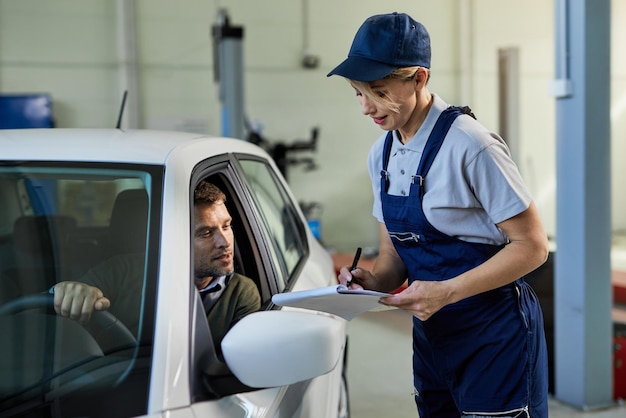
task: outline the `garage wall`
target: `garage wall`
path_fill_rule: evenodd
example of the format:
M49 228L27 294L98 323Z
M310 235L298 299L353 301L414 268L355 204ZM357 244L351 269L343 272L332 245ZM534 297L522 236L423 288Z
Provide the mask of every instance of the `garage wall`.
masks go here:
M115 3L104 1L20 1L0 0L0 93L50 93L54 101L54 111L58 127L86 127L115 126L116 112L111 105L118 101L119 93L115 91L116 71Z
M377 226L371 215L371 192L365 162L369 147L382 132L361 113L353 93L343 78L324 76L345 57L355 32L368 15L393 11L406 11L429 28L433 46L431 89L452 104L469 104L486 127L498 130L497 83L497 48L518 47L520 51L520 168L535 198L549 233L554 234L555 143L554 100L547 92L554 71L553 4L544 0L396 0L384 3L371 0L267 0L263 1L139 0L135 2L139 87L139 97L128 98L139 102L141 127L220 134L220 104L213 74L211 29L220 7L228 11L232 24L244 26L245 99L248 117L263 127L263 133L269 140L289 142L308 138L313 127L320 127L318 151L312 155L318 164L317 170L307 171L297 166L289 170L289 181L298 199L322 203L322 239L327 245L343 251L352 251L357 246L377 246ZM53 109L58 127L114 127L123 90L120 74L125 64L119 57L119 2L108 0L0 0L0 93L48 92L54 100ZM624 152L626 65L617 48L626 28L617 23L626 19L626 4L613 0L613 229L626 230L625 196L617 181L625 175L617 160ZM306 38L310 52L321 59L317 69L304 69L300 63ZM470 52L471 62L460 60Z

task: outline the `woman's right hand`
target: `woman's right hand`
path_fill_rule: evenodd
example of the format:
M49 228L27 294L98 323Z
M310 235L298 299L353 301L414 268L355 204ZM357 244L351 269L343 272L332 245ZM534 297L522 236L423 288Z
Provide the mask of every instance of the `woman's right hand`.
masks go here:
M342 267L339 272L338 279L340 283L345 285L352 289L375 289L376 280L370 271L358 267L350 272L347 267Z

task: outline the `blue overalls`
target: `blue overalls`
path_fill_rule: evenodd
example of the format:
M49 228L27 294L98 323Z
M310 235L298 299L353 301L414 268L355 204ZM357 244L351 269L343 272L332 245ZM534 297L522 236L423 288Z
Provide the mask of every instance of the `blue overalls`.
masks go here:
M462 415L494 415L506 413L513 416L547 417L548 370L542 313L535 294L522 278L509 285L465 299L445 307L423 322L413 316L413 362L415 398L420 418L441 417L458 417ZM439 281L452 278L481 264L498 252L503 246L466 242L440 232L427 221L422 208L423 184L429 169L453 121L462 113L468 113L468 108L449 107L440 116L428 139L408 196L388 195L387 165L393 139L390 131L387 136L383 153L383 169L381 173L381 198L384 221L395 248L407 269L409 284L416 280L427 281Z

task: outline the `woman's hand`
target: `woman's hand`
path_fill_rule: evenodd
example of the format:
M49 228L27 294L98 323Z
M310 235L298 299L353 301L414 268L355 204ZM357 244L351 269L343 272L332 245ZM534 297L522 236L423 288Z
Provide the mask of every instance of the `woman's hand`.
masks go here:
M380 303L385 305L399 308L407 311L422 321L425 321L442 308L450 303L450 297L451 293L448 284L444 281L420 281L416 280L403 291L388 297L381 298Z
M357 268L351 271L348 270L348 267L342 267L339 272L338 279L340 283L345 285L352 289L371 289L375 288L376 278L367 270L361 268Z

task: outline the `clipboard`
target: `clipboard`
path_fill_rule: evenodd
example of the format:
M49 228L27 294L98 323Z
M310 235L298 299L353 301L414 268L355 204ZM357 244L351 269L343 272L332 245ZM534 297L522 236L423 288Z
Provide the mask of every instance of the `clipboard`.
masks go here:
M391 294L382 292L362 289L350 289L341 283L337 285L307 290L276 294L272 298L272 302L276 305L293 307L326 312L339 316L349 321L358 315L365 312L375 310L380 310L384 305L379 304L379 299L383 297L391 296Z

